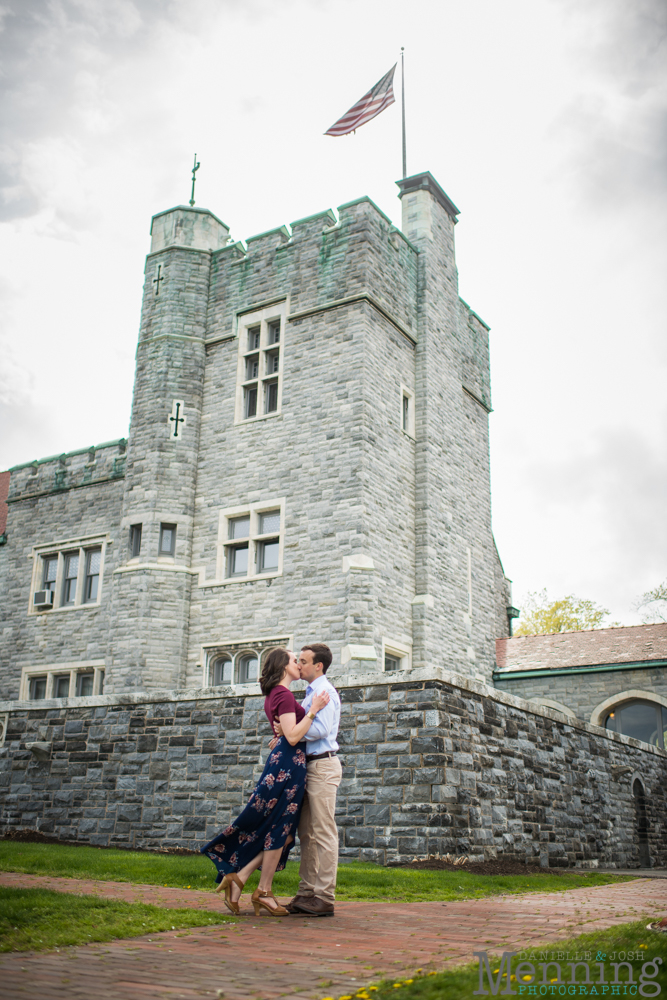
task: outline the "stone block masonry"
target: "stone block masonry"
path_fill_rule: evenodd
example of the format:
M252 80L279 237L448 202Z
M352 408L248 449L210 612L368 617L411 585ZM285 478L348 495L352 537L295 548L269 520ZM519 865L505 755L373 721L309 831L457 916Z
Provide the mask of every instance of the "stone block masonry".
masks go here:
M427 853L449 852L479 859L501 856L551 867L640 866L639 825L632 788L637 777L643 786L651 862L659 867L667 863L666 754L658 749L532 705L465 678L433 667L429 675L389 684L378 674L340 678L343 707L340 741L344 772L337 805L341 855L393 865ZM224 690L100 696L82 702L2 703L0 711L10 712L6 741L0 755L2 830L25 829L92 844L154 849L179 846L195 849L235 818L262 768L269 738L262 700L256 693L241 697ZM52 743L50 760L36 760L26 744L36 741Z

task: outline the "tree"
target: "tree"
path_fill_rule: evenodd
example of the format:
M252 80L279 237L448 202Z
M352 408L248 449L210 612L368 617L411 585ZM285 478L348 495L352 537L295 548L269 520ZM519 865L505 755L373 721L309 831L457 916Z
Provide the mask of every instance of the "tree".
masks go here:
M609 614L609 610L600 607L590 600L577 598L573 595L567 595L561 599L550 601L546 588L539 592L530 592L524 602L518 624L514 631L517 636L525 635L550 634L619 626L618 621L605 625L604 620Z
M643 593L636 603L634 608L638 611L642 611L642 620L643 624L653 624L667 621L667 580L654 588Z

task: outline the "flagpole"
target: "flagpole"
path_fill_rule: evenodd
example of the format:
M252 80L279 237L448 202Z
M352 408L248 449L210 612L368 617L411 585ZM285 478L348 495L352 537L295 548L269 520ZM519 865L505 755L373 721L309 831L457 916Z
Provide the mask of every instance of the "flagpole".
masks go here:
M401 64L402 86L402 175L404 180L407 176L406 140L405 104L405 88L404 65L404 48L401 46Z

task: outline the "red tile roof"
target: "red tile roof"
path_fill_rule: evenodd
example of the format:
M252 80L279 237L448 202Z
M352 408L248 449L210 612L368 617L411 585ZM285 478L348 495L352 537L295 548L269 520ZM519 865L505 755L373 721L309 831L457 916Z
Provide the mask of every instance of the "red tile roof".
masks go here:
M662 660L667 660L667 622L657 624L530 636L520 636L496 640L496 656L498 669L512 671L542 669L556 669L581 666Z

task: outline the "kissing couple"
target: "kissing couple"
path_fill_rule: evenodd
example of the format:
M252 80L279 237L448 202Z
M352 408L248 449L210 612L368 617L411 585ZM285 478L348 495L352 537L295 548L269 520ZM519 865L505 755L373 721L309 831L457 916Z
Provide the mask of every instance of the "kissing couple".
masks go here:
M226 907L234 914L240 913L239 901L248 877L260 867L260 883L251 898L256 917L263 911L272 916L295 914L314 916L333 916L338 856L338 836L335 818L336 797L343 770L337 756L341 705L339 694L325 676L332 661L332 652L326 644L316 643L304 646L299 657L285 648L276 648L266 657L259 683L265 697L264 710L275 734L264 770L242 813L224 830L200 850L212 860L218 870L216 891L224 891ZM274 872L284 869L298 829L301 851L299 892L284 908L272 893ZM292 682L302 679L309 682L301 705L290 690Z

